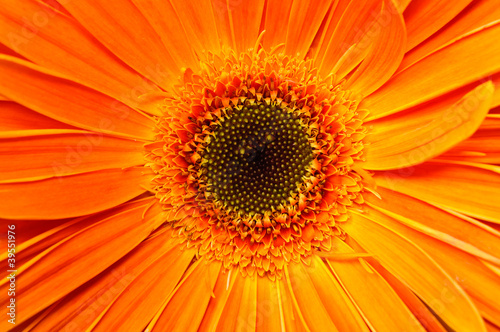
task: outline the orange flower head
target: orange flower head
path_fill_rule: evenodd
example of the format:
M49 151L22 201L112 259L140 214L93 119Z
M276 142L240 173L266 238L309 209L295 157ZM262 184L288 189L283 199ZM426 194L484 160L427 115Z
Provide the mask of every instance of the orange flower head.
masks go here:
M3 236L1 259L9 276L0 280L0 331L413 331L493 331L500 328L500 47L500 6L492 0L253 0L91 0L0 0L0 232Z
M161 105L163 116L158 119L156 142L148 146L148 165L157 173L153 181L157 197L169 213L170 224L187 247L196 247L200 256L222 261L227 269L238 266L244 275L256 273L274 278L281 275L284 263L309 258L317 250L330 251L333 236L343 236L337 224L348 220L347 207L362 203L363 178L352 169L354 162L361 161L366 131L362 124L368 112L364 110L357 110L358 100L332 76L321 78L311 60L305 61L279 53L279 47L269 51L257 47L241 54L228 50L219 55L209 53L201 64L202 72L196 73L187 68L176 91L166 97Z

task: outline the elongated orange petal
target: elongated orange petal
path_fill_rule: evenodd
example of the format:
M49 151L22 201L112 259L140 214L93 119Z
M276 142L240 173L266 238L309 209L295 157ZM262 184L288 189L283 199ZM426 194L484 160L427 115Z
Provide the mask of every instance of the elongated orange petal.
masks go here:
M96 220L94 224L81 232L56 245L50 253L37 261L25 271L17 276L17 280L23 289L16 293L16 304L18 304L18 323L20 323L61 298L98 274L120 259L139 244L159 224L158 215L146 215L145 220L142 217L149 201L145 205L129 209L124 208L118 213L104 220ZM1 288L7 287L7 283Z
M217 326L220 320L223 319L222 313L226 305L229 298L233 292L233 288L236 280L241 278L238 270L230 270L230 272L219 274L213 291L214 297L210 300L199 328L201 330L209 330ZM234 319L234 317L229 317L229 320Z
M394 331L404 329L410 331L423 331L422 327L406 306L387 282L362 259L345 261L338 261L334 259L328 259L328 263L346 292L355 304L363 317L372 330L389 331ZM354 251L346 244L339 240L334 242L336 252L343 253L353 253Z
M0 131L11 131L35 129L76 129L68 125L45 116L29 109L17 103L10 101L0 101Z
M266 5L265 18L264 30L266 30L263 40L263 44L266 49L270 49L278 44L285 43L286 39L287 29L283 28L288 26L290 17L290 12L293 4L293 0L284 0L279 2L272 1L268 1Z
M386 0L379 17L374 23L377 24L380 31L377 38L371 47L370 51L363 62L347 81L346 88L360 93L366 96L370 94L384 84L392 75L396 70L404 55L406 43L406 31L404 22L401 15L397 11L392 2Z
M0 42L0 54L8 55L20 58L26 60L23 56L16 52L14 50L9 47L5 45Z
M365 195L366 203L373 208L395 219L409 227L471 254L493 262L500 264L500 233L478 222L474 224L431 205L427 203L406 195L382 187L378 187L377 191L383 199L379 199L372 195Z
M430 2L417 0L411 2L404 12L404 16L408 33L408 50L413 48L444 26L456 16L468 5L473 1L471 0L459 0L455 1L443 0L437 0Z
M346 223L341 227L367 251L375 255L377 260L390 272L403 282L432 309L452 328L456 330L477 331L484 331L484 323L470 299L449 275L445 273L443 269L423 251L413 243L398 234L363 216L354 213L352 222ZM443 303L439 300L444 292L454 297L455 301L448 303Z
M256 331L256 320L258 314L263 314L257 311L257 305L256 298L257 292L256 288L257 282L256 278L245 278L237 271L234 272L237 274L235 283L222 313L219 321L217 325L217 331Z
M286 37L286 46L285 50L287 54L295 55L300 54L301 58L305 57L322 22L327 13L327 12L333 1L334 0L326 0L319 2L313 2L306 0L293 1L289 17L289 22Z
M213 16L217 29L217 33L219 37L221 45L232 46L234 45L233 35L232 30L231 23L229 15L228 3L224 0L225 1L211 1Z
M165 89L170 88L172 79L178 74L172 58L159 37L143 15L137 14L137 9L130 0L112 1L100 1L96 0L91 2L83 0L81 1L68 1L63 3L64 8L69 11L74 18L119 58L144 76Z
M154 122L126 105L99 92L62 78L57 77L40 67L16 58L5 56L0 56L0 79L2 83L0 87L0 92L6 95L13 100L42 114L71 125L94 131L144 139L153 139L152 129Z
M430 203L446 207L488 221L500 223L499 205L500 189L500 176L495 172L471 166L428 162L411 168L394 171L376 173L374 178L379 186L404 193Z
M49 130L44 130L47 134L16 138L0 139L0 182L8 180L17 180L41 177L49 177L75 174L98 170L113 168L124 168L144 164L143 150L141 142L117 138L94 133L78 134L54 134Z
M427 101L451 91L500 71L500 43L491 43L491 41L500 38L500 24L496 24L457 41L442 49L426 57L393 77L383 86L365 99L361 106L369 109L371 113L370 119L378 118L392 114ZM456 60L450 63L450 57ZM457 53L461 55L456 57Z
M233 291L236 279L240 279L239 270L232 270L228 273L220 273L214 288L214 297L211 298L204 315L200 325L200 330L209 330L212 328L216 327L222 317L222 313L227 302Z
M256 327L255 331L261 332L272 331L277 331L284 330L284 324L278 291L276 282L272 282L269 278L257 278L257 312Z
M478 0L472 2L467 8L463 10L461 14L441 29L435 34L426 39L406 54L401 64L399 71L403 70L432 52L459 38L463 35L471 32L489 23L500 19L500 7L494 2L487 0ZM448 5L453 5L453 2L448 2Z
M343 60L353 63L358 63L366 56L370 45L375 41L381 26L376 22L382 7L382 2L378 0L356 0L351 1L343 13L337 26L333 34L327 41L328 45L323 59L320 63L320 72L325 76L329 75L334 67L335 67L346 51L353 47L354 51L351 50L351 55Z
M0 14L0 42L3 43L32 61L47 68L55 70L78 82L125 102L134 100L136 91L139 87L141 91L158 90L150 84L144 84L143 79L134 71L122 63L73 19L37 1L31 0L21 0L14 2L7 0L0 1L2 10Z
M500 129L500 114L495 114L495 109L492 109L485 119L481 125L480 130L477 132L479 133L483 130L495 130Z
M368 328L364 322L362 317L339 283L325 264L318 256L314 256L310 266L303 266L309 276L324 306L338 330L343 331L353 330L360 331L368 331Z
M222 265L218 262L208 263L200 259L196 264L192 265L189 272L179 284L174 292L168 300L166 307L160 311L158 319L154 321L154 327L153 331L172 331L176 330L183 331L197 331L202 319L210 299ZM193 299L196 299L196 305L193 305Z
M163 232L157 236L144 241L140 244L132 251L93 279L71 293L55 306L45 318L37 325L37 329L47 331L53 331L57 330L61 331L75 329L84 330L90 327L94 321L126 288L133 281L150 266L152 262L162 255L172 244L169 240L172 234L168 232Z
M145 200L150 198L137 199L99 213L77 218L73 218L50 220L44 220L41 222L38 220L16 220L16 228L21 234L21 230L29 236L30 231L27 232L29 226L33 234L28 240L20 242L16 249L16 263L20 265L22 270L27 268L29 264L24 264L29 262L30 264L35 262L34 258L40 258L49 252L47 249L56 244L86 228L97 220L105 219L111 216L121 209L133 209L134 207L143 206ZM7 258L7 253L0 255L0 260ZM3 223L13 222L0 219ZM38 234L33 231L38 229ZM21 239L24 235L19 234ZM0 284L4 283L0 281Z
M195 254L194 250L181 250L179 244L174 244L169 248L164 248L160 251L165 253L155 261L144 271L131 282L112 303L109 309L104 313L103 317L97 319L98 323L93 330L98 331L117 331L125 328L133 330L141 330L145 328L166 299L175 287L187 269Z
M310 327L308 327L300 310L299 309L298 304L290 292L290 288L288 284L287 280L277 280L276 285L278 293L279 306L280 310L281 324L281 329L284 331L310 331Z
M318 64L322 62L325 56L325 54L329 46L330 40L334 33L346 9L351 1L349 0L338 0L333 3L328 15L325 19L325 24L322 30L321 36L316 37L320 39L315 40L315 43L317 43L317 48L314 53L314 57Z
M403 13L412 0L393 0L395 6L400 13Z
M372 258L367 259L371 267L372 267L386 280L415 316L426 330L426 331L441 332L447 331L446 329L431 310L402 282L399 280L382 266L379 262Z
M286 277L290 286L290 292L299 309L302 314L307 325L311 331L338 331L337 327L336 327L324 306L309 276L302 265L302 263L292 263L285 267L285 271Z
M391 128L392 136L384 139L377 137L377 127L375 126L373 137L374 142L367 148L367 160L363 167L372 170L382 170L402 168L422 163L444 152L472 135L480 125L488 112L493 98L494 88L492 82L487 82L467 94L456 104L443 113L439 110L440 116L430 120L425 117L419 117L419 110L413 111L411 115L412 121L418 122L410 128L403 125L405 121L397 121L399 127ZM382 126L381 131L385 138L383 118L374 125ZM423 112L428 112L424 107Z
M500 164L500 117L498 118L486 118L481 125L480 129L470 138L462 142L448 152L439 157L440 160L460 161L481 163Z
M458 283L470 296L476 306L479 310L482 316L487 319L492 316L498 324L500 321L500 277L489 270L475 258L447 247L445 249L437 245L428 250L434 250L433 257ZM484 311L485 307L489 308ZM428 244L435 244L429 242Z
M213 8L210 0L202 0L194 2L179 0L170 0L171 3L182 25L182 27L187 37L187 41L197 54L205 50L208 51L216 52L220 50L219 36L218 35L214 14L215 9ZM223 3L226 1L218 1L218 3Z
M230 20L231 36L234 44L233 46L236 51L241 52L245 51L249 48L253 48L260 33L260 28L264 10L264 5L265 1L261 0L248 0L244 1L236 0L227 0L227 6L228 16Z
M444 268L457 283L469 294L475 305L478 301L489 307L491 312L496 312L495 316L500 315L500 277L486 267L479 259L438 240L432 238L418 231L411 229L385 214L369 209L368 213L370 217L375 219L386 227L402 235L416 244L428 253L440 266ZM447 291L442 291L441 300L443 305L457 300L455 296ZM468 231L464 228L464 232Z
M132 0L134 4L145 17L150 25L152 26L162 41L171 58L173 59L173 64L169 65L173 71L175 73L184 67L198 68L198 64L196 59L194 50L191 43L187 42L188 38L182 29L182 23L175 11L172 5L169 1L141 0ZM153 70L150 74L154 74Z
M16 229L18 232L16 239L19 243L16 247L16 264L20 259L20 255L31 245L28 243L33 243L37 242L34 240L43 234L47 234L52 231L56 232L55 230L71 221L71 219L63 219L59 220L46 220L42 223L36 220L16 220ZM0 219L0 223L3 225L7 225L12 221L10 220ZM8 255L7 251L6 253L0 254L0 260L6 260ZM22 265L20 261L18 265ZM42 250L38 250L37 253Z
M144 192L151 181L152 175L144 175L148 172L143 168L132 168L126 170L112 169L67 176L58 177L28 182L5 183L0 185L0 200L4 203L0 204L0 217L11 219L55 219L79 216L97 212L110 208L133 198Z
M488 332L500 332L500 325L495 324L488 321L486 321L486 325L487 329Z
M500 322L498 310L497 308L491 308L493 307L487 305L480 301L476 300L475 303L478 308L485 319L486 323L488 321L498 326L500 326Z
M385 140L389 140L394 136L400 135L404 132L412 132L427 123L429 123L436 119L447 119L446 114L450 113L449 109L456 104L466 95L485 82L478 81L451 92L427 102L410 108L402 112L397 113L393 115L372 120L365 122L366 126L372 129L368 140L372 144ZM493 99L493 103L492 108L497 98L500 103L500 90L496 86ZM500 81L500 74L496 74L491 77L493 83L497 86ZM490 114L485 119L481 124L480 129L486 124L492 123L489 119ZM406 123L405 127L401 126L401 123ZM418 113L418 116L414 115Z

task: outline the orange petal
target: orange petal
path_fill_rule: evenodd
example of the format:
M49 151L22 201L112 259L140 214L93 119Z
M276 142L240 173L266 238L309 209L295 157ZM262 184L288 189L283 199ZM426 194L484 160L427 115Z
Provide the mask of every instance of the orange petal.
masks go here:
M352 300L371 329L377 331L398 331L402 329L409 331L423 331L422 327L406 306L386 281L361 258L360 260L339 261L332 259L328 259L328 263L332 269L334 274L346 292ZM346 244L341 241L334 242L336 252L343 253L353 253L354 251Z
M169 248L172 244L170 240L172 234L168 232L164 232L156 236L142 242L131 252L99 275L77 289L63 298L37 326L37 329L44 331L62 331L74 329L85 330L91 326L95 319L125 290L128 285L149 268L149 266Z
M154 327L154 331L197 331L202 319L210 299L222 265L218 262L212 262L208 263L203 260L198 260L189 270L177 287L166 301L166 307L162 308L148 328ZM193 299L196 299L196 305L193 305Z
M370 119L378 118L392 114L427 101L451 91L500 71L500 43L490 42L500 38L500 24L496 24L457 41L442 49L426 57L393 77L383 86L365 99L361 106L370 110Z
M244 1L236 0L229 0L227 3L227 9L229 17L229 21L231 30L231 35L234 49L239 52L245 51L249 48L253 48L260 33L260 27L264 10L265 0L248 0Z
M388 129L384 128L384 117L374 124L373 143L367 148L366 163L362 164L365 169L375 170L394 169L417 165L442 153L469 137L477 130L490 108L493 96L494 88L492 82L487 82L465 95L459 102L452 106L444 113L438 108L439 116L430 120L426 117L419 117L419 109L407 115L411 120L407 122L395 118L388 120L389 124ZM379 131L383 137L377 137L377 125L383 128ZM429 113L428 109L423 108L421 113ZM429 105L430 109L435 109L434 105ZM392 137L387 137L386 133Z
M107 268L120 259L133 249L152 232L155 227L160 223L156 215L148 215L143 219L145 209L151 201L145 201L144 205L130 209L125 207L109 218L102 220L96 219L91 226L51 248L50 253L38 260L26 270L19 274L16 279L19 285L23 285L16 294L16 302L18 310L17 323L20 323L63 297Z
M486 118L481 125L480 130L495 130L500 129L500 114L494 114L495 109L492 109L488 115L487 114Z
M459 161L495 164L500 164L500 118L489 118L487 117L481 125L479 130L470 138L462 142L448 152L439 157L440 160Z
M287 27L290 21L290 13L292 6L293 0L285 0L281 1L267 1L264 22L264 30L266 30L263 40L263 44L266 49L270 49L278 44L285 43L287 31L284 27Z
M398 12L394 5L390 0L386 0L380 14L375 23L380 31L369 52L364 61L348 80L346 84L346 88L360 93L366 96L377 90L381 86L391 77L398 67L404 55L406 43L406 35L405 24L402 17ZM383 20L385 15L385 22Z
M285 273L292 300L302 315L305 322L311 331L336 331L338 330L328 313L323 304L320 297L316 291L310 278L301 263L292 263L285 267Z
M441 206L475 217L489 221L500 223L499 203L500 191L500 176L491 171L471 166L429 162L421 165L406 169L376 173L374 177L377 185L412 196L429 203Z
M319 68L321 73L325 76L329 75L334 68L338 67L337 63L349 49L351 49L349 57L342 59L357 65L366 55L368 51L368 47L374 42L380 28L376 21L382 7L382 2L379 0L354 0L349 3L342 16L332 36L326 39L324 43L328 43L324 58L321 60Z
M3 202L0 207L0 217L10 219L55 219L79 216L97 212L116 206L139 195L145 191L145 187L149 185L152 175L145 175L147 171L143 168L132 168L127 170L113 169L97 171L75 175L57 177L29 182L5 183L0 185L0 200Z
M262 277L257 277L253 278L249 277L244 277L237 271L233 271L237 274L235 282L217 325L217 331L256 331L256 321L257 315L267 313L257 311L257 303L256 299L257 291L257 279ZM214 300L217 301L217 296Z
M373 135L369 135L370 143L373 143L388 139L395 135L400 135L400 131L410 132L419 127L425 122L430 122L437 118L446 118L445 114L449 113L449 109L456 104L468 93L486 82L480 80L478 81L433 99L425 103L410 108L402 112L389 116L367 121L366 126L370 128ZM500 103L500 85L494 89L493 105L497 98ZM493 82L496 86L500 84L500 73L491 77ZM493 114L488 114L486 119L481 124L481 129L486 124L491 124L489 118ZM400 124L404 122L406 124L404 128ZM418 112L418 116L414 115Z
M379 199L372 195L367 195L364 197L368 205L374 209L392 217L408 227L476 256L500 265L500 233L486 226L479 222L467 221L422 201L395 191L379 187L377 191L383 199Z
M284 322L281 309L278 288L276 282L272 282L269 278L257 278L257 314L256 327L255 331L261 332L274 331L279 331L284 330Z
M319 257L315 255L310 266L303 266L309 276L324 306L331 318L333 322L339 331L367 331L369 330L355 306L344 291L339 283L325 264Z
M486 323L488 321L498 326L500 326L500 322L498 309L497 308L493 308L489 306L484 304L483 302L479 301L476 300L475 303L478 308L485 319Z
M95 89L124 102L133 100L138 89L145 92L158 89L149 84L145 84L143 79L137 73L117 59L73 19L38 1L30 0L21 0L14 2L7 0L2 0L0 18L0 42L3 43L32 61L47 68L55 70L75 81Z
M368 252L375 255L376 259L390 272L405 284L434 311L438 314L440 318L454 330L477 331L484 331L484 323L470 299L456 283L430 256L404 237L382 226L373 220L354 213L352 221L342 225L343 229ZM446 303L439 301L444 293L457 299Z
M0 182L5 181L28 179L68 175L112 168L124 168L144 164L143 149L141 142L112 137L94 133L78 134L54 134L49 130L44 130L45 134L34 136L23 137L22 132L19 138L0 138Z
M472 2L462 13L435 34L426 39L406 54L401 64L399 71L403 70L427 55L451 42L458 39L465 34L480 28L500 18L500 8L496 3L489 0L478 0ZM456 3L448 1L446 5L452 6Z
M329 46L330 39L333 35L343 15L351 0L338 0L334 1L325 19L324 25L320 27L321 35L317 36L313 43L316 48L314 51L314 58L316 59L317 63L321 63Z
M180 27L182 27L182 23L175 11L172 5L169 1L141 0L132 0L134 4L144 16L156 32L161 39L169 55L173 59L173 63L169 65L176 75L180 74L180 69L184 67L198 68L198 63L195 57L195 53L191 43L185 41L189 40L184 32Z
M222 314L223 311L229 298L233 292L233 288L236 281L240 279L240 273L236 268L235 270L231 270L227 273L221 273L218 277L213 291L214 297L211 298L202 321L199 327L200 330L209 330L212 328L216 327L220 320L224 318ZM234 317L228 317L228 320L234 319Z
M500 317L500 277L486 267L479 259L438 240L432 238L418 231L411 229L385 214L369 209L368 211L370 218L374 219L389 229L400 234L406 238L413 242L427 252L471 297L475 305L479 302L488 307L490 312L496 312L495 316ZM453 294L443 291L440 300L444 306L448 303L457 301ZM466 228L463 232L467 232Z
M305 57L322 22L326 15L328 10L332 4L334 0L326 0L318 2L312 2L308 0L299 0L292 3L286 36L286 44L285 53L292 55L300 54L301 58ZM281 26L277 29L283 29Z
M117 210L125 208L130 209L143 205L145 200L150 198L136 199L114 208L106 210L97 214L77 218L73 218L39 221L41 220L16 220L16 228L19 232L19 237L20 243L16 247L16 264L22 266L19 270L23 270L49 252L48 248L85 229L98 219L101 220L109 217L115 214ZM33 234L30 238L21 242L22 237L27 233L28 237L31 232ZM7 253L0 255L0 260L7 258ZM7 223L13 221L4 220L0 219L0 221ZM4 283L0 280L0 284ZM21 232L26 233L21 235Z
M310 327L308 327L300 310L296 301L293 296L290 292L290 288L287 284L287 281L283 279L276 281L276 288L277 288L281 322L281 331L310 331Z
M194 2L178 0L170 0L171 3L182 25L182 27L187 37L187 41L199 57L204 50L209 51L216 52L220 50L220 46L218 33L214 15L215 8L213 8L210 0L202 0ZM223 3L226 1L218 1L218 3Z
M488 332L500 332L500 325L497 325L488 321L486 321L486 327Z
M25 58L21 55L5 45L1 43L0 44L0 54L8 55L24 59L24 60L28 60Z
M403 13L412 0L393 0L394 4L398 11L398 12Z
M0 79L2 83L0 87L0 92L6 95L11 99L42 114L71 125L99 132L144 139L152 139L154 122L131 108L101 93L65 79L54 76L51 72L25 61L6 56L0 56Z
M11 131L35 129L75 129L75 128L40 114L12 101L0 101L0 131Z
M20 258L19 256L24 252L29 245L26 244L29 243L39 236L53 231L62 225L65 225L66 223L71 221L71 219L63 219L61 220L45 220L44 222L40 222L37 220L17 220L15 226L18 233L15 239L19 242L16 248L16 263L23 265L19 263ZM0 219L0 223L3 225L7 225L12 221L10 220ZM0 255L0 260L6 260L8 253L6 252L1 254ZM36 251L37 253L41 251Z
M170 294L186 271L195 254L195 250L182 250L178 244L170 247L160 249L164 254L156 260L134 279L119 295L105 312L103 316L97 319L97 324L93 330L96 331L118 331L124 328L139 331L145 328Z
M415 1L411 2L404 12L404 16L408 33L408 43L407 47L409 51L444 26L456 16L473 1L471 0L459 0L455 1L443 0L436 0L431 2L427 1Z
M46 5L61 13L65 15L70 16L70 13L61 6L57 1L49 0L39 0L39 2L43 2ZM61 0L60 2L62 2Z
M163 44L160 38L143 15L138 14L137 9L131 1L83 1L67 1L63 3L64 8L84 27L121 60L149 79L165 89L170 88L171 82L179 73L170 54Z
M367 260L370 264L389 284L408 307L426 330L427 331L442 332L446 332L446 329L431 310L402 282L388 271L378 262L372 258L368 258Z

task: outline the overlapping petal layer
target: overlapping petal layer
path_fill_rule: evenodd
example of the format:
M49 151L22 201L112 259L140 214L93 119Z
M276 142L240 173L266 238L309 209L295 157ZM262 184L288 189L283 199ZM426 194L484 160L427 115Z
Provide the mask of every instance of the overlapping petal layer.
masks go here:
M495 1L335 0L309 3L301 0L274 1L208 0L196 1L119 0L115 2L0 0L0 225L17 225L18 330L380 331L495 331L500 325L500 130L498 110L487 112L500 105L500 17ZM160 205L150 192L152 175L144 166L144 144L160 160L164 151L179 149L189 135L198 140L201 136L189 122L196 122L186 110L207 121L219 116L226 106L243 102L243 95L232 95L231 84L257 100L276 100L290 106L299 100L306 110L326 98L314 86L304 86L304 93L296 90L289 101L265 91L273 91L276 77L294 77L281 87L290 92L298 83L327 77L339 98L323 104L323 119L328 130L337 130L336 124L324 114L347 115L350 126L335 143L316 147L328 151L356 151L358 160L315 160L313 165L326 175L350 161L355 179L336 178L324 185L329 194L307 208L312 211L284 211L292 217L327 222L330 203L338 199L338 212L347 217L336 220L332 239L313 249L310 243L322 242L322 230L305 227L283 231L283 252L268 244L265 251L255 240L265 236L249 232L247 257L235 256L245 271L255 271L251 259L269 268L269 254L283 268L281 279L256 273L251 277L237 265L231 266L202 257L230 237L214 224L216 236L193 249L190 236L199 236L194 230L205 227L202 211L193 209L184 184L191 180L189 171L162 169L162 176L170 176L176 181L171 203L182 204L177 211L168 201ZM155 141L153 126L172 128L174 121L158 121L164 113L161 105L171 105L172 115L183 120L187 127L162 141ZM279 56L280 65L270 63L264 67L259 86L251 85L261 45ZM205 85L210 80L196 73L237 72L242 76L231 82L221 74L214 86ZM214 108L214 113L204 113L203 102L187 107L183 102L195 95ZM319 70L285 66L306 59ZM222 49L229 63L238 64L229 70L219 56ZM184 145L181 155L199 159ZM189 165L189 159L175 158L174 165ZM355 130L363 125L370 128L369 136ZM7 278L0 283L2 294L7 294ZM172 91L186 97L182 100L172 100ZM188 92L176 82L189 80ZM181 231L170 226L187 220ZM11 328L5 319L0 322L1 330ZM293 68L293 75L274 68ZM3 317L8 299L2 297ZM294 202L304 208L301 195ZM309 132L319 137L316 126ZM345 111L354 104L352 116ZM285 241L297 237L308 241Z

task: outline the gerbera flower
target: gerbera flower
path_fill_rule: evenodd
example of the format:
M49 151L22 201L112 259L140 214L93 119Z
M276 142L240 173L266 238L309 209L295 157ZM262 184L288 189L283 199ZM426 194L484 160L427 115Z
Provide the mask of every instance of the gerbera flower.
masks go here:
M2 330L69 331L183 331L187 330L254 331L424 331L494 331L500 328L500 99L498 84L500 76L500 10L495 1L359 0L293 1L156 1L152 0L74 1L1 0L0 23L0 214L3 231L8 237L1 255L7 277L1 282Z

